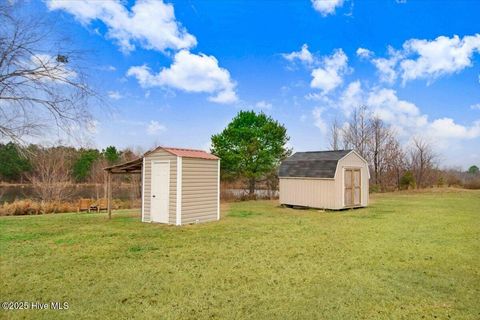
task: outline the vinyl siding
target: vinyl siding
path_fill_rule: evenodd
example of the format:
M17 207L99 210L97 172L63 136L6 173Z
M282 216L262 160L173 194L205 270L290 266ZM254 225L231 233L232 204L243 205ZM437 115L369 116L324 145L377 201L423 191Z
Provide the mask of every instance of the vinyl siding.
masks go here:
M218 160L212 160L182 157L182 211L181 224L193 223L197 221L202 222L217 220L218 190Z
M176 220L176 191L177 157L165 151L160 149L155 151L152 153L145 156L145 168L144 179L145 177L144 186L144 221L149 222L150 220L150 211L151 189L151 164L152 160L170 160L170 181L169 208L169 224L175 224Z

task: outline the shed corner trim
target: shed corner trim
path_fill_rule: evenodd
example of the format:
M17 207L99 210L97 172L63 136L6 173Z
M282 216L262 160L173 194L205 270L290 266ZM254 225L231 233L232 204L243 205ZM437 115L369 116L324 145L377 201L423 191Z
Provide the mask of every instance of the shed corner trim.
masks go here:
M220 161L222 160L218 159L217 168L217 220L220 220Z
M182 211L182 158L181 156L177 156L177 162L176 193L176 225L179 226L181 225Z
M142 178L141 176L142 182L142 189L141 193L142 199L141 220L143 222L145 222L145 182L145 157L142 157Z

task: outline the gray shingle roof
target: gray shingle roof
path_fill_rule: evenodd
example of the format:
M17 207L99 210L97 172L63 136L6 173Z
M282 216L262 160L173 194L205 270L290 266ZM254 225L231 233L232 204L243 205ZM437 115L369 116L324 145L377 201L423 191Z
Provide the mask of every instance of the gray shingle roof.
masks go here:
M338 161L353 150L338 150L336 151L322 151L302 152L298 152L283 161L280 166L279 173L279 177L303 177L326 178L334 178Z

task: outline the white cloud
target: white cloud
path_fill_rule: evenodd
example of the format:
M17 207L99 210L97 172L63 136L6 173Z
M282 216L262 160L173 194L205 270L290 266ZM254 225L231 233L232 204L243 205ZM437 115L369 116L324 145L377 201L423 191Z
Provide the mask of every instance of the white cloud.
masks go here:
M398 98L395 90L382 88L369 91L366 101L366 105L380 118L391 125L399 135L407 136L412 133L416 132L427 125L428 121L428 117L422 114L416 105L407 101Z
M314 119L314 125L318 128L319 128L322 134L326 134L328 129L328 127L327 123L323 117L324 116L322 116L326 109L323 107L317 107L312 110L312 114Z
M468 67L471 67L473 63L472 59L474 54L480 51L480 33L473 36L465 36L462 38L456 35L450 38L445 36L440 36L433 40L429 40L411 39L404 42L401 50L396 50L390 47L388 51L388 57L384 58L379 58L371 60L378 70L381 81L393 84L400 77L403 84L416 79L425 79L430 82L442 76L456 73Z
M118 100L124 97L117 91L108 91L108 93L107 93L109 98L114 100Z
M357 56L363 59L367 59L371 58L374 54L374 52L368 49L364 48L358 48L356 51Z
M455 123L453 119L449 118L442 118L434 121L430 124L429 129L427 133L434 138L447 139L472 139L480 137L480 120L475 121L473 125L469 127L463 126Z
M313 70L311 74L313 78L310 84L312 88L317 88L321 90L325 94L331 91L336 88L343 83L343 75L349 71L348 64L348 58L342 49L338 49L330 56L324 57L322 61L322 66Z
M157 121L151 120L147 127L147 132L149 135L153 135L166 131L166 127Z
M456 35L451 38L441 36L432 41L413 39L404 43L403 48L408 54L412 54L417 57L401 61L400 66L402 75L402 79L404 83L410 80L421 78L432 80L441 76L454 73L472 65L472 57L475 52L480 52L480 33L473 36L465 36L461 39Z
M332 14L334 14L337 7L341 7L343 4L344 0L311 0L313 6L316 11L320 12L322 16L326 16Z
M296 60L298 60L304 63L308 64L312 64L314 61L314 57L310 51L308 49L308 45L304 43L300 51L296 51L286 54L282 54L283 57L287 60L291 62L293 62Z
M98 133L100 125L100 122L96 120L91 120L86 123L86 127L87 133L91 134L95 134Z
M351 82L343 92L340 97L337 105L342 109L343 113L348 117L354 109L360 107L364 103L363 98L363 93L361 85L361 82L357 80L358 81Z
M131 67L126 74L129 76L133 76L137 79L141 86L146 88L157 86L161 87L166 86L188 92L202 92L211 94L208 100L219 103L231 103L236 102L238 98L235 92L235 84L230 77L230 73L226 69L219 67L217 59L213 56L202 54L197 55L191 53L186 50L182 50L175 55L173 63L169 68L164 68L154 75L146 65Z
M452 119L448 118L435 119L429 122L428 116L422 113L420 109L413 103L399 98L395 90L386 88L376 87L370 90L363 90L360 81L356 81L349 84L336 101L330 101L329 107L339 107L347 118L355 108L365 105L377 116L393 127L398 136L407 139L417 134L421 134L433 140L443 144L454 139L472 139L480 137L480 119L475 121L471 126L464 126L457 123Z
M259 109L268 110L272 108L272 104L264 100L260 100L262 101L258 101L255 105L255 107Z
M107 27L107 37L116 41L116 42L124 52L129 52L135 49L135 44L147 49L151 49L162 51L169 49L177 50L190 48L195 46L197 42L195 37L187 32L175 18L173 5L167 4L160 0L150 0L138 1L129 10L119 1L74 1L48 0L47 5L50 10L63 10L75 16L75 18L85 25L95 20L101 20Z
M478 104L474 104L470 106L470 109L475 110L480 110L480 103L476 103Z
M66 64L61 62L57 61L57 57L47 54L35 54L30 57L30 61L25 61L25 68L37 69L39 71L34 74L28 77L34 78L43 82L55 82L59 83L74 79L77 77L77 73L74 71L66 67Z
M380 76L380 80L387 83L392 84L397 80L398 74L396 68L399 62L403 57L403 53L395 49L389 45L388 50L388 58L379 58L371 60L377 69Z

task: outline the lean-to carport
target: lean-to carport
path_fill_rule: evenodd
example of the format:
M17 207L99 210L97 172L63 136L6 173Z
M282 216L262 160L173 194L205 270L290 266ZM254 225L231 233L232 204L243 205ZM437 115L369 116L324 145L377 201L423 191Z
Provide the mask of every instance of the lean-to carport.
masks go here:
M110 220L111 218L112 194L112 175L125 174L141 174L142 172L143 158L139 158L134 160L133 160L112 166L104 168L107 173L107 206L108 216Z

